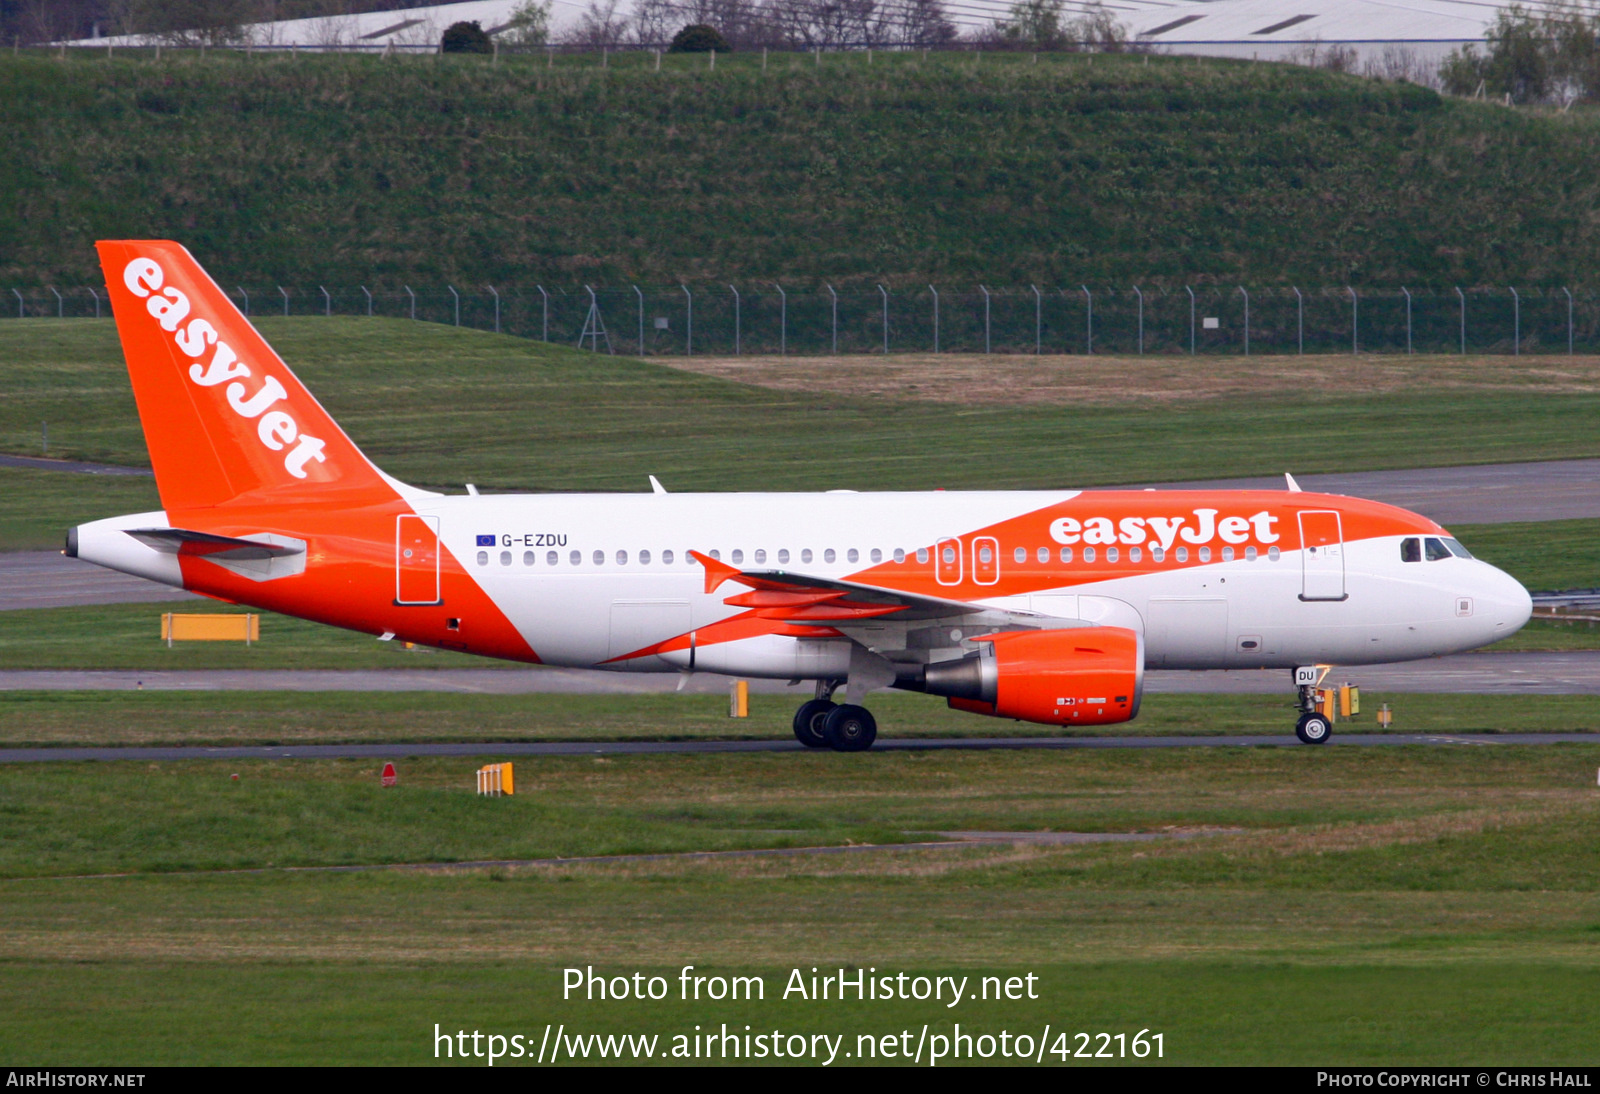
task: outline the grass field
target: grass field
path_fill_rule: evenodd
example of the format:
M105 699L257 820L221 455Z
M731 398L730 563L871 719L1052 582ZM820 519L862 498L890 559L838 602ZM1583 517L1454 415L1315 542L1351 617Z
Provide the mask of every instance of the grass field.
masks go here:
M1298 749L1022 754L568 758L520 761L517 798L482 801L469 790L474 760L403 761L401 787L380 791L374 763L76 764L0 769L0 997L12 1018L0 1028L0 1053L17 1062L428 1062L434 1025L538 1036L546 1019L573 1032L690 1032L693 1024L838 1033L916 1031L1077 1029L1164 1032L1167 1063L1580 1063L1594 1056L1600 916L1591 849L1600 748L1560 748ZM1219 834L1133 845L1017 846L773 859L667 860L418 873L288 874L283 865L493 858L900 839L948 829L1162 831L1170 826ZM1039 976L1039 999L1006 1004L809 1004L777 998L791 967ZM765 1002L670 1004L562 1001L560 969L591 964L605 974L678 971L764 976ZM110 870L126 877L66 878Z
M525 665L422 647L406 650L402 643L379 643L374 637L261 611L261 642L249 646L228 642L176 643L169 648L160 637L160 617L166 611L237 613L239 608L206 601L196 601L0 611L0 669L120 669L157 670L225 669L523 669ZM1540 650L1592 649L1600 645L1600 631L1587 621L1535 620L1513 637L1495 645L1494 649Z
M1600 449L1600 392L1569 391L1540 368L1490 386L1435 386L1424 369L1396 367L1394 384L1370 396L1317 384L1254 398L1210 397L1174 405L1129 391L1122 402L1096 408L1091 432L1064 408L1047 403L978 402L954 411L943 401L842 396L823 398L688 373L652 362L592 355L565 348L435 325L335 317L261 320L261 330L344 427L385 470L420 485L459 491L468 480L487 490L640 490L654 473L672 490L789 489L1047 488L1279 472L1290 449L1296 473L1588 456ZM112 324L86 321L0 323L0 450L37 456L40 421L51 421L51 454L134 466L148 461ZM65 527L88 515L109 515L157 504L150 482L0 468L0 548L58 546ZM1152 380L1180 388L1184 374L1162 364ZM1292 376L1297 365L1276 359L1272 374ZM1306 376L1322 376L1328 365L1308 360Z
M1572 283L1596 264L1593 161L1600 130L1590 109L1560 114L1448 99L1422 88L1282 65L1213 59L1063 54L852 55L723 56L713 72L697 57L668 58L658 73L645 54L516 59L213 54L209 57L82 54L0 56L0 97L30 106L15 119L0 172L0 281L37 286L99 284L94 238L181 238L228 284L290 285L304 301L318 286L544 283L566 287L771 279L896 288L948 279L1008 285L1209 281L1337 286Z
M760 739L789 741L794 710L809 693L804 687L789 695L752 695L750 718L730 721L724 695L492 695L454 692L124 691L0 691L0 747L116 745L268 745L359 742ZM1488 695L1398 694L1365 689L1362 716L1338 723L1339 734L1377 732L1374 712L1386 701L1395 713L1391 732L1553 732L1600 729L1600 697L1580 695ZM1286 686L1282 695L1148 695L1134 724L1070 731L1071 736L1285 734L1292 725L1292 694ZM983 718L951 711L938 698L885 691L870 697L883 737L1057 736L1061 728Z

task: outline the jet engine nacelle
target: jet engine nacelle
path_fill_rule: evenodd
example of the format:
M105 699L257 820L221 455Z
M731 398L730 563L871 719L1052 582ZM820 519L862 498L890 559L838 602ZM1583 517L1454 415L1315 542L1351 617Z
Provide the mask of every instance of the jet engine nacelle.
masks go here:
M923 690L946 696L952 709L1053 725L1097 725L1121 723L1136 717L1142 696L1144 657L1142 633L1128 628L1102 627L1006 632L976 638L991 648L975 657L927 666Z

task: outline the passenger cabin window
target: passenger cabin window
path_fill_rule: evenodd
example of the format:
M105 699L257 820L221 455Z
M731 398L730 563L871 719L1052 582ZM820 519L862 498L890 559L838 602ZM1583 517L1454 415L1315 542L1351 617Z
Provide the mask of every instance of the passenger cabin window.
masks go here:
M1421 543L1420 539L1414 537L1401 540L1401 558L1403 563L1413 563L1421 561Z
M1425 559L1430 562L1440 560L1451 557L1451 553L1442 540L1435 537L1428 537L1425 541Z
M557 566L559 557L557 551L552 550L547 553L547 562L549 566Z
M641 565L648 565L651 561L651 552L647 549L641 549L638 554L638 558Z
M1014 562L1021 565L1027 561L1027 551L1025 547L1018 546L1014 550Z
M893 559L896 564L904 564L906 556L903 548L895 548L893 555Z
M531 567L535 565L536 557L535 552L530 550L524 552L523 559L523 563L525 567Z
M662 553L662 562L666 565L671 565L674 560L674 553L670 550L664 550Z

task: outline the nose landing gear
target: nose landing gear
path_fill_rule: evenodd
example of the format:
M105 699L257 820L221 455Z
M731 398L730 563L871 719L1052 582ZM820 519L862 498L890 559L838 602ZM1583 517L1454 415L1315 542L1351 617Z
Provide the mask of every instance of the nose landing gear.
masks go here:
M1331 737L1332 720L1320 711L1318 703L1318 686L1326 672L1312 667L1293 670L1298 692L1297 706L1301 713L1297 721L1295 732L1298 739L1304 744L1326 744Z
M1331 727L1327 719L1320 713L1313 712L1301 715L1296 726L1296 736L1303 744L1325 744L1331 736Z
M817 697L801 705L794 718L793 728L795 737L808 748L828 747L841 752L866 751L874 743L877 732L875 718L866 708L852 704L834 704L830 698L838 683L834 681L819 681L817 688Z

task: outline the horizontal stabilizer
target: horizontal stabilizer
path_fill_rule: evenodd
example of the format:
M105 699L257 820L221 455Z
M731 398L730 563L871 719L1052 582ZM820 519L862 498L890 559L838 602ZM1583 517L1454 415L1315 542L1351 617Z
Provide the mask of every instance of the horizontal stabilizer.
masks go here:
M157 550L189 557L203 557L222 556L231 561L257 561L305 553L305 544L299 541L277 542L231 537L185 529L169 528L129 529L127 534ZM284 537L271 537L276 541Z

